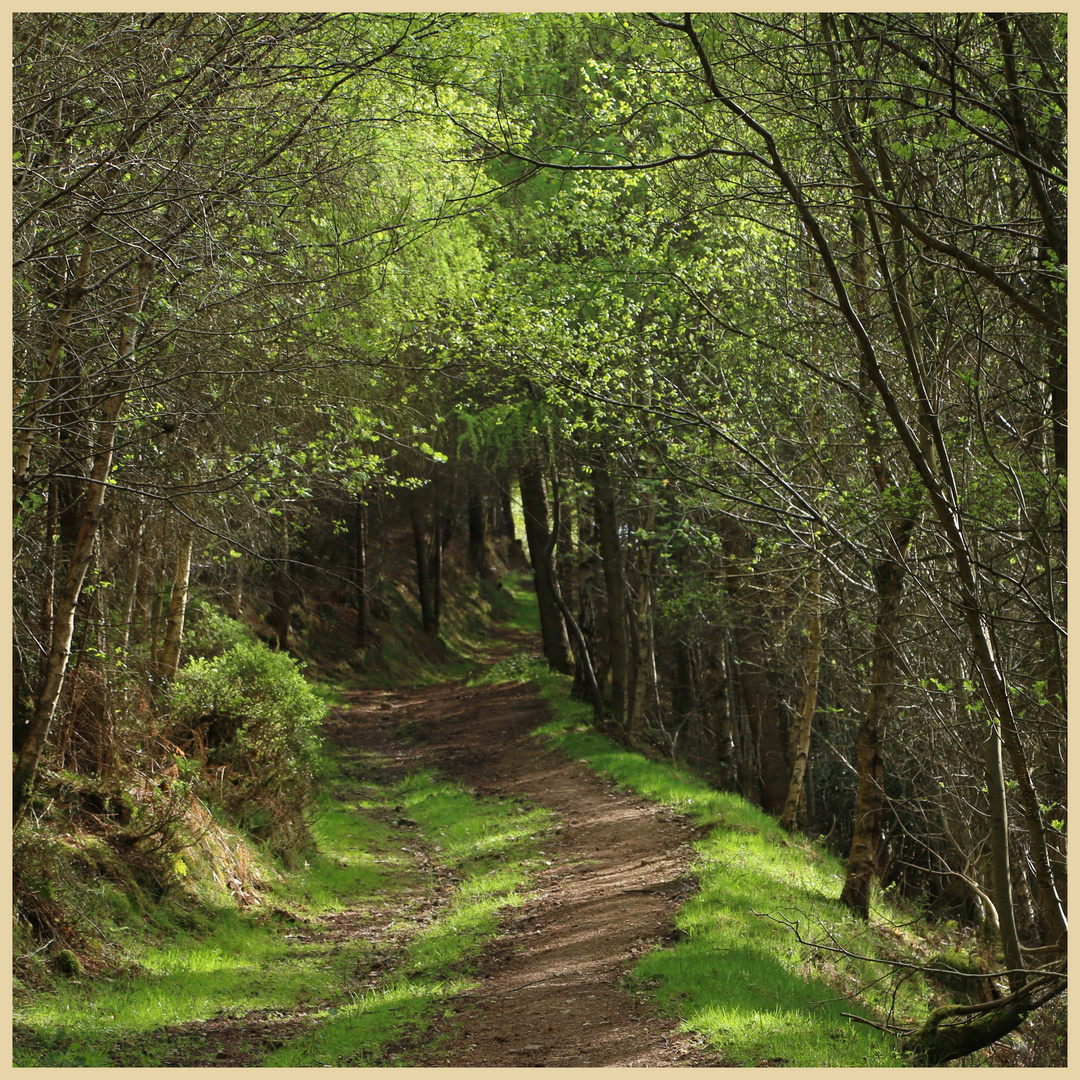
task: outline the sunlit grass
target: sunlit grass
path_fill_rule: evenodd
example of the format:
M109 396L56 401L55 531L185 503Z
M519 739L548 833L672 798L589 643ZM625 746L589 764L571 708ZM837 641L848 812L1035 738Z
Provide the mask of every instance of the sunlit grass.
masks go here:
M392 979L384 986L361 995L348 1005L322 1015L319 1029L308 1038L270 1054L263 1064L276 1067L347 1067L381 1063L381 1048L408 1034L414 1038L427 1027L433 1008L469 988L468 963L497 931L502 910L524 903L530 863L534 861L549 815L545 811L502 800L472 798L460 788L427 772L409 777L397 791L399 801L437 851L442 862L462 877L450 898L431 923L411 939Z
M806 837L787 835L773 819L735 794L713 790L689 769L646 758L596 733L589 708L568 698L569 678L550 673L545 662L517 656L501 662L480 677L485 681L528 680L538 683L556 718L537 730L575 760L585 759L594 770L625 788L688 816L711 831L697 845L692 869L699 888L682 906L676 921L683 940L642 957L633 971L633 986L679 1017L684 1030L701 1034L732 1064L752 1065L781 1058L790 1066L890 1066L903 1064L890 1038L846 1018L841 1013L871 1014L850 995L861 989L861 999L873 1009L915 1015L925 1003L927 990L921 978L913 976L892 998L892 984L878 981L884 970L871 964L835 958L803 946L779 919L797 920L804 936L822 940L829 932L854 951L868 955L895 950L896 943L851 916L837 901L843 880L843 865Z
M17 1040L15 1064L25 1066L162 1065L175 1051L173 1040L159 1035L162 1029L227 1013L239 1016L256 1009L288 1014L302 1004L325 1004L307 1036L268 1055L265 1065L370 1065L388 1042L423 1028L433 1007L464 988L468 963L497 930L501 911L521 904L549 815L512 800L477 799L429 771L394 784L358 783L339 769L312 828L321 850L295 872L281 874L260 908L243 912L224 908L211 913L201 934L173 932L168 943L131 942L140 976L112 981L72 980L15 1011L16 1026L31 1037ZM374 990L354 991L354 975L372 956L372 944L362 938L331 944L318 940L318 917L366 905L399 905L405 913L430 898L431 883L415 852L421 846L457 880L447 900L407 942L395 972ZM314 942L285 936L296 924L269 916L272 905L291 911ZM413 824L399 824L402 811Z

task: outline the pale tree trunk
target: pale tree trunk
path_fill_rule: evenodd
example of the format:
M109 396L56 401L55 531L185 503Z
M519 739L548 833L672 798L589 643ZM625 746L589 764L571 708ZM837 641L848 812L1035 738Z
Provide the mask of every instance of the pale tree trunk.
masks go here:
M119 346L119 370L124 373L113 392L105 401L94 447L91 470L81 512L80 524L71 553L63 584L57 597L52 641L41 690L23 740L13 774L13 826L18 826L30 804L34 782L66 676L79 597L87 571L93 559L96 539L103 514L119 418L127 396L136 335L136 316L142 309L149 284L151 264L148 256L143 256L122 329Z
M790 832L795 830L798 811L802 798L819 683L822 652L822 623L820 589L821 571L819 566L815 566L810 575L810 583L812 610L809 623L809 640L804 661L805 684L801 702L793 720L791 744L792 754L792 771L787 798L781 820L781 826Z
M159 668L160 675L168 680L174 678L178 670L182 646L182 638L189 592L191 563L194 540L193 529L190 523L185 522L180 531L180 542L176 557L168 612Z

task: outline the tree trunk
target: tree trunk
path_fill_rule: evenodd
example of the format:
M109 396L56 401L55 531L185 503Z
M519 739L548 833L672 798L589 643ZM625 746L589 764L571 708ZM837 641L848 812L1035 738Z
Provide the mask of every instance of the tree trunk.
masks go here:
M293 592L291 568L291 545L287 505L282 510L282 555L273 572L272 585L272 600L268 620L276 635L276 649L285 652L289 651L291 631L291 612L293 600Z
M726 578L729 592L735 602L736 615L733 630L739 678L747 711L752 740L751 755L756 764L758 794L763 810L778 815L783 809L787 795L789 775L779 702L771 684L766 650L742 567L749 561L750 540L740 522L727 518L722 540L726 555Z
M181 540L176 559L160 665L159 672L165 679L173 679L178 671L182 645L182 638L189 592L191 562L194 539L192 527L188 524L181 528Z
M1024 964L1015 919L1010 862L1005 780L1002 761L1000 734L996 725L990 725L983 745L990 820L991 875L1005 965L1009 970L1008 980L1011 992L1019 991L1025 983Z
M884 806L882 743L895 686L895 677L898 657L896 643L899 626L900 599L905 571L898 561L887 559L874 570L878 600L870 690L860 729L857 759L859 784L853 832L841 902L865 919L869 917L869 906L872 880L880 837L882 811Z
M547 499L544 491L542 471L534 455L530 455L519 468L519 479L530 558L533 568L545 656L552 670L565 674L572 672L567 634L559 604L556 598L557 584L555 580L553 560L544 556L549 546L553 547L555 538L549 528Z
M487 544L486 527L487 521L483 499L475 483L469 483L467 491L468 542L469 564L474 574L481 578L489 578L490 572L487 563Z
M578 577L578 612L576 620L581 633L600 703L600 717L603 713L603 692L604 674L600 669L596 638L596 595L598 591L599 568L597 558L589 548L589 534L594 531L594 524L586 525L586 517L579 502L578 556L579 560ZM585 665L576 665L571 696L576 700L589 700L592 693L585 670ZM587 519L592 522L591 513Z
M57 598L52 644L44 672L44 680L24 736L13 774L13 827L17 827L29 807L34 782L65 679L74 629L77 606L86 573L92 561L100 523L104 513L106 496L120 414L127 397L136 336L135 316L142 310L149 285L151 265L148 257L143 256L140 262L137 284L133 290L121 332L118 370L125 373L104 403L93 454L90 476L82 507L80 526L71 553L63 584Z
M576 671L582 675L587 697L593 708L595 718L599 721L603 716L603 700L596 678L586 638L562 595L554 567L554 553L561 522L561 504L557 474L552 466L551 475L551 487L553 499L553 529L542 555L552 587L552 594L573 640L576 659Z
M655 525L656 513L655 495L649 489L646 493L646 512L644 526L645 539L640 546L637 601L634 621L636 629L634 676L628 727L631 743L640 744L644 738L644 724L645 702L650 672L653 668L652 637L649 628L653 552L650 540Z
M359 648L364 648L368 643L370 632L370 606L367 547L368 529L368 508L362 492L355 498L354 511L355 545L354 543L356 601L357 605L356 643Z
M629 646L626 606L626 590L623 549L619 537L615 493L605 453L602 449L597 452L592 472L596 519L606 594L607 632L612 684L611 697L611 709L616 725L623 730L627 729Z
M505 477L504 483L500 484L498 495L498 506L500 513L500 528L502 533L512 545L517 540L509 478Z
M790 832L795 831L799 807L803 797L803 787L810 747L813 717L816 707L822 651L822 626L820 588L821 571L819 566L815 566L810 575L811 600L812 608L809 629L809 641L804 662L805 683L802 700L794 718L791 742L792 756L792 766L790 783L780 825Z
M410 499L410 518L413 532L416 560L418 593L421 612L422 632L430 636L437 636L439 629L439 621L435 601L435 583L433 579L428 539L422 517L416 505L415 496Z

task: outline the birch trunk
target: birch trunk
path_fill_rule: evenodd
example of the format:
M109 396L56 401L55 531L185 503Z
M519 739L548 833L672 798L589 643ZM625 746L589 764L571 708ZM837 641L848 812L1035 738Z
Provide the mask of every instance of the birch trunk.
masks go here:
M189 592L191 560L194 540L192 527L182 528L180 546L176 556L164 641L162 646L159 672L166 679L174 678L178 670L182 647L182 638Z

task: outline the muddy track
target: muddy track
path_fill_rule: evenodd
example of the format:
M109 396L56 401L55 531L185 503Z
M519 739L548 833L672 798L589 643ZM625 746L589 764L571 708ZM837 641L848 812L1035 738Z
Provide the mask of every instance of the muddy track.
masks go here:
M480 986L455 1001L456 1014L425 1035L425 1047L397 1047L409 1064L448 1067L632 1067L713 1066L723 1064L623 985L635 957L671 937L674 913L690 886L686 876L695 829L683 818L615 789L529 734L547 715L531 688L513 684L473 688L449 684L410 690L352 692L335 725L334 739L391 756L403 770L434 766L482 795L530 799L555 812L557 828L544 847L545 869L535 882L536 898L507 916L502 935L490 944L477 968ZM402 745L398 736L404 726L415 741Z

